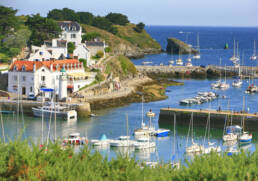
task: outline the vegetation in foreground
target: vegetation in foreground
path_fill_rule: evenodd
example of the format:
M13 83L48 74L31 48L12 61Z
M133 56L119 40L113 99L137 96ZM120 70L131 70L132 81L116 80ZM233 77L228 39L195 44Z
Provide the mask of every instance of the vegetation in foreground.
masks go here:
M7 144L0 142L0 149L1 153L0 158L0 174L1 180L143 180L227 180L258 180L258 151L252 153L242 153L231 156L221 156L214 154L197 157L190 163L188 163L179 170L174 169L165 164L161 164L154 168L145 167L141 169L138 162L133 159L124 158L120 156L110 161L103 157L97 152L92 153L90 149L87 148L87 146L83 147L79 153L75 153L72 148L62 149L58 144L50 144L48 148L40 148L39 146L27 141L14 141Z

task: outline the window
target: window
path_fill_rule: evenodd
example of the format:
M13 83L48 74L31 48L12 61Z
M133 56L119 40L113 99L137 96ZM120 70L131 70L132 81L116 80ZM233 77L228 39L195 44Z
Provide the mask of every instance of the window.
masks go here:
M14 75L13 78L14 81L17 81L17 75Z
M30 92L34 92L32 90L32 87L30 87Z
M76 38L76 34L71 34L71 38Z
M22 66L22 71L26 71L26 67L24 66Z
M14 69L16 72L17 70L17 68L15 64Z
M32 76L31 80L33 81L34 79Z
M45 72L45 69L42 69L42 72Z
M17 91L17 85L14 85L13 88L14 91Z
M80 85L78 85L78 89L80 89Z
M41 76L41 80L44 81L45 81L45 76Z
M22 79L22 81L26 81L26 76L23 76Z

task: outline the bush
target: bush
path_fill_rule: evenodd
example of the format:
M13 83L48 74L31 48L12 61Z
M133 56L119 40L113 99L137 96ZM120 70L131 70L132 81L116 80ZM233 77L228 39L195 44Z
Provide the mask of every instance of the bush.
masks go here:
M98 60L99 59L103 57L104 56L104 52L102 51L98 51L95 56Z
M87 68L87 60L82 58L80 58L79 61L83 63L84 68Z
M145 24L141 22L139 23L138 23L134 29L136 32L141 33L143 30L145 26Z
M108 20L114 24L118 25L122 25L123 26L127 24L128 23L129 23L128 17L122 14L118 13L109 13L106 17Z
M86 33L86 34L82 36L82 42L89 41L91 41L95 39L96 38L100 38L101 36L101 34L97 32L88 32L90 33Z
M74 49L75 51L75 47L74 43L70 42L67 44L68 49L68 53L71 54L73 54Z
M111 47L106 47L105 50L106 54L107 53L111 52Z

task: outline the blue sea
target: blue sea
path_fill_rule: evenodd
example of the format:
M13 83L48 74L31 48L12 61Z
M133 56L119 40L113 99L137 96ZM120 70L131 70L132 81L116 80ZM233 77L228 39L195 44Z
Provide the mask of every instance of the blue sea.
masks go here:
M234 40L239 43L239 52L241 59L241 65L257 66L258 59L255 61L250 60L250 56L252 56L254 47L254 40L256 40L256 47L258 47L258 28L231 27L204 27L172 26L147 26L145 29L161 46L164 51L166 49L167 41L167 37L173 37L181 40L195 47L197 44L197 33L199 33L200 47L201 55L201 59L197 60L192 59L192 64L197 66L200 65L220 65L220 58L222 59L221 64L224 65L234 65L229 59L233 54L233 48ZM162 54L148 55L141 59L133 60L136 65L141 65L143 61L152 61L154 65L158 65L163 62L164 65L168 64L168 61L172 59L177 59L177 55L171 55L164 53L160 53ZM224 47L227 42L229 46L229 49L225 50ZM188 55L184 55L183 57L184 61Z

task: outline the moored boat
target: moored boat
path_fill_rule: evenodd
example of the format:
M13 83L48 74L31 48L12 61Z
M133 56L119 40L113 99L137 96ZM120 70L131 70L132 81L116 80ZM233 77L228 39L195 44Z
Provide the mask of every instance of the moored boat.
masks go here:
M80 133L71 133L68 138L65 138L63 142L66 144L70 144L77 145L87 144L88 143L88 139L85 137L80 137Z

